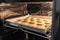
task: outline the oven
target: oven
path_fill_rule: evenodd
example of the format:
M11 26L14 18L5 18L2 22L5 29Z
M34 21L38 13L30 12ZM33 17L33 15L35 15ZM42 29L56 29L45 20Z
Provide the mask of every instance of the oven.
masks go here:
M35 1L31 2L33 1L30 2L30 0L29 1L25 1L15 2L14 0L10 1L5 0L5 2L9 2L7 3L1 3L0 7L1 9L1 13L0 11L1 15L0 14L2 21L3 19L3 26L4 24L3 31L3 37L2 35L3 40L5 39L8 40L59 40L58 34L60 33L56 31L59 31L59 13L60 7L59 9L60 3L59 5L59 0L57 2L56 0L44 1L40 0L42 1Z

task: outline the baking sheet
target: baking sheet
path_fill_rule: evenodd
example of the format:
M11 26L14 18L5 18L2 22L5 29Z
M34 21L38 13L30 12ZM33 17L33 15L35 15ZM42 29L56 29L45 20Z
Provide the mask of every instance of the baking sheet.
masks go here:
M25 16L14 18L5 20L13 23L15 23L23 25L33 27L31 28L41 29L45 30L45 33L48 29L49 28L51 27L47 27L43 26L45 27L42 26L42 28L38 27L38 25L34 23L35 24L29 24L29 21L27 24L26 22L20 23L18 20L18 23L16 22L19 18L19 20L23 20L28 17L31 16L34 18L38 18L39 17L40 18L47 19L51 20L52 19L51 16L47 17L48 16L38 16L34 15L36 16L31 15L27 15ZM44 25L46 25L45 22ZM51 24L47 25L50 26L50 25Z

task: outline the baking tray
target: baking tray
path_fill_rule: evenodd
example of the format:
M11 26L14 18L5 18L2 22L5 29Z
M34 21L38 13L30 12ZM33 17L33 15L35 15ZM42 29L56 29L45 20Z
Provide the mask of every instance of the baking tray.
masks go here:
M41 37L48 39L49 39L47 34L46 33L43 29L34 28L30 26L19 24L12 22L11 23L9 19L11 18L9 18L5 20L5 27L7 27L15 29L19 29L27 33L28 33ZM30 15L26 15L26 16L23 17L23 16L20 18L28 17ZM12 18L12 19L19 18L21 17L14 17L16 18ZM49 19L50 19L50 18L49 17ZM8 22L8 20L9 20L9 21Z

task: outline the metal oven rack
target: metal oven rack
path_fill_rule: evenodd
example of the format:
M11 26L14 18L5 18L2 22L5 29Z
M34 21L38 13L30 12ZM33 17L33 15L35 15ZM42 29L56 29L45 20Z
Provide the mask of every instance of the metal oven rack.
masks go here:
M5 26L6 27L16 29L22 30L23 31L27 34L31 34L36 36L41 37L44 39L49 40L48 36L47 35L44 31L44 30L34 28L27 26L14 23L13 23L6 21Z

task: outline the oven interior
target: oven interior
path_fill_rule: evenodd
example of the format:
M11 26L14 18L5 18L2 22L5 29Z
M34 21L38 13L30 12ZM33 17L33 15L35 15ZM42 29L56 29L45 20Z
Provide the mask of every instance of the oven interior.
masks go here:
M1 17L1 19L3 19L4 20L4 37L3 38L5 38L3 40L6 39L6 40L15 40L18 39L18 40L21 39L21 40L51 40L52 14L53 13L53 2L51 1L50 2L17 2L17 3L0 3L0 17ZM13 39L16 38L16 39ZM20 33L20 34L19 33ZM20 35L20 36L19 35ZM19 36L19 37L18 36ZM11 38L12 37L12 38ZM18 37L18 38L17 37ZM19 38L20 37L20 38Z

